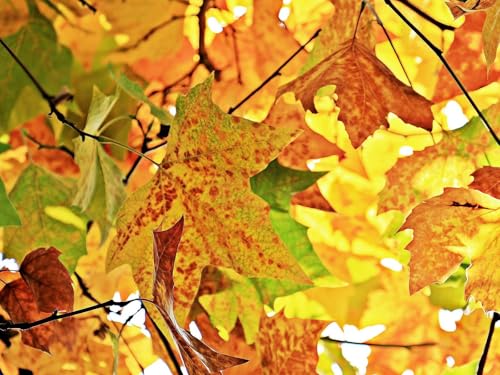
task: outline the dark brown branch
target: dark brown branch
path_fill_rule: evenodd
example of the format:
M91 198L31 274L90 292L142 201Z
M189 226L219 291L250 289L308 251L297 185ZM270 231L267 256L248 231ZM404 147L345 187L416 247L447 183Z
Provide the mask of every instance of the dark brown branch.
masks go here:
M197 62L191 69L179 78L172 83L167 85L163 88L159 90L155 90L148 94L148 97L151 97L160 93L162 94L162 102L161 100L162 105L164 105L166 101L166 97L172 88L176 86L187 78L191 78L196 69L200 64L200 62Z
M123 47L117 50L120 52L125 52L136 48L141 44L145 42L154 34L161 29L167 26L175 21L183 19L184 19L191 16L181 15L174 15L169 19L155 26L146 33L141 37L134 43L132 45Z
M424 19L432 24L442 30L447 30L454 31L455 29L453 26L445 24L441 22L436 20L416 6L410 2L406 0L397 0L407 7Z
M281 74L281 70L294 58L313 40L318 36L322 29L318 29L313 35L310 39L303 44L284 62L269 76L256 88L251 92L243 99L233 107L229 109L228 113L231 114L235 111L250 99L254 95L266 85L273 79Z
M40 142L33 137L24 129L23 130L23 135L27 138L32 142L38 145L38 149L42 149L55 150L60 151L65 153L71 157L74 158L74 152L69 149L65 146L64 145L60 146L59 146L44 144Z
M445 58L442 51L431 42L419 29L415 27L397 7L393 4L391 0L384 0L387 5L416 33L438 57L441 61L457 85L465 96L476 112L487 129L498 145L500 145L500 140L491 126L470 95L465 87Z
M494 311L493 316L490 325L488 334L487 338L478 366L477 371L477 375L481 375L483 374L489 350L495 329L496 322L500 321L500 313Z
M204 65L209 72L215 71L217 76L218 71L211 62L206 49L205 42L206 18L206 12L208 9L210 0L203 0L198 14L199 24L199 47L198 52L200 60L198 61L203 65Z
M93 13L96 13L97 9L91 4L84 0L79 0L80 4L81 4L85 7L89 8Z
M366 345L373 347L390 348L401 348L409 350L420 347L428 347L438 345L434 342L428 342L413 344L384 344L380 343L360 342L356 342L345 340L341 340L333 339L329 337L321 337L321 340L342 344Z

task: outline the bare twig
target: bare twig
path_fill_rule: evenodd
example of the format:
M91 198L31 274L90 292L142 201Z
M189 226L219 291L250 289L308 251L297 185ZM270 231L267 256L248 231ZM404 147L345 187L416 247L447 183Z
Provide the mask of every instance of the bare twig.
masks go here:
M231 114L235 111L250 99L254 95L266 85L273 79L281 74L281 70L294 58L313 40L318 36L322 29L318 29L313 35L310 39L303 44L284 62L269 76L257 87L251 92L243 99L233 107L229 109L228 113Z
M421 17L435 26L442 30L447 30L454 31L455 29L453 26L445 24L441 22L436 20L416 6L410 2L406 0L397 0L407 7L413 11Z
M380 343L360 342L356 342L345 340L341 340L333 339L329 337L321 337L321 340L342 344L365 345L374 347L389 348L401 348L409 350L420 347L428 347L438 345L434 342L428 342L413 344L384 344Z
M205 42L206 18L206 12L208 9L210 0L203 0L198 14L199 24L199 47L198 52L200 60L198 61L203 65L204 65L209 72L215 71L216 75L218 74L218 71L211 62L206 49Z
M500 321L500 313L494 311L493 316L490 325L488 334L487 338L478 366L477 371L477 375L481 375L483 374L490 346L493 336L495 329L496 322Z
M42 149L55 150L60 151L65 153L71 157L74 158L74 152L69 149L65 146L64 145L60 146L59 146L44 144L40 142L33 137L24 129L23 130L23 135L27 138L34 143L38 145L38 149Z
M97 11L97 10L93 5L88 2L84 0L79 0L79 1L83 6L88 8L94 13L98 12Z
M455 82L469 102L476 112L487 129L498 145L500 145L500 140L491 126L472 98L463 84L453 70L445 58L442 51L431 42L419 29L415 27L397 7L393 4L391 0L384 0L387 5L420 37L427 45L437 56L441 61Z

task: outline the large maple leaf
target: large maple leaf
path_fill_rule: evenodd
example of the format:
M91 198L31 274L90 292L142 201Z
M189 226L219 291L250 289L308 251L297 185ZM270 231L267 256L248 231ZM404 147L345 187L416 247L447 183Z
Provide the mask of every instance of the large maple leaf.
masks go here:
M386 117L392 111L405 121L428 130L432 129L433 116L430 109L431 103L398 80L375 56L369 49L354 39L341 45L339 49L300 77L280 89L280 94L291 90L303 104L305 109L315 110L313 101L318 89L326 85L336 85L336 93L338 97L336 103L340 108L339 119L344 122L354 148L360 146L364 140L382 125L387 124Z
M171 227L183 215L185 219L184 235L180 243L174 274L176 289L176 312L179 322L183 322L197 291L203 268L208 265L222 266L231 268L246 276L286 279L298 282L308 282L307 278L295 260L274 232L268 218L268 208L263 201L251 193L249 178L264 168L295 135L295 131L263 125L239 118L228 116L212 103L210 94L212 80L210 79L190 90L186 97L180 97L177 102L177 114L171 129L165 157L159 170L152 180L129 197L118 214L117 225L118 233L108 252L107 265L109 270L123 264L130 264L136 281L143 296L150 296L152 289L152 231L160 226Z

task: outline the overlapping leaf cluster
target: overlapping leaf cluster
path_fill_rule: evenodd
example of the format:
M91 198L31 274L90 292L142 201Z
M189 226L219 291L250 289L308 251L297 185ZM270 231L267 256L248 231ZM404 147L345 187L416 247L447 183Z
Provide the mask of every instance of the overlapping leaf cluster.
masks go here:
M124 300L137 290L143 300L131 316L143 315L151 340L125 317L117 324L117 309L108 307L22 331L21 340L9 331L1 331L0 372L12 375L25 368L41 375L70 369L80 373L139 373L160 357L174 374L182 363L191 373L286 374L357 372L399 374L410 368L416 373L453 374L448 364L452 356L457 373L474 373L491 323L484 311L499 311L500 200L499 191L500 150L491 133L500 134L498 39L498 1L436 1L424 8L415 2L394 2L408 20L440 50L463 82L491 128L487 129L432 50L382 1L321 0L305 1L68 1L17 0L0 2L0 203L1 249L4 256L20 263L19 273L2 270L1 315L15 324L31 322L115 299ZM367 362L353 361L342 341L368 341L352 337L353 327L378 330ZM466 311L453 333L445 331L439 324L446 308ZM498 334L491 345L485 372L497 372L500 350ZM313 46L299 47L321 28ZM60 116L45 116L56 105ZM265 86L244 98L265 80ZM279 66L296 52L287 65Z

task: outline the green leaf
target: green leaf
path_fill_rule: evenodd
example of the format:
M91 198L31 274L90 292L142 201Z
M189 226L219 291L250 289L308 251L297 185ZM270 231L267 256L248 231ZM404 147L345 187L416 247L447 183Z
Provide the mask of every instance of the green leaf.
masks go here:
M134 98L147 104L150 108L152 114L159 119L162 123L167 124L171 124L173 120L172 116L166 111L162 108L152 103L149 99L144 93L141 87L137 83L130 80L123 74L118 76L113 73L112 74L115 80L119 87L129 95Z
M54 247L62 252L60 259L69 271L73 272L79 258L86 254L86 219L77 208L70 208L74 193L75 184L73 179L58 177L33 164L31 164L21 175L10 195L10 199L17 210L23 225L17 228L6 228L4 238L4 250L5 256L15 258L19 263L24 258L25 254L39 247Z
M75 161L79 165L81 173L78 182L78 190L73 204L80 207L90 218L97 221L101 230L101 243L106 239L117 212L126 195L122 180L121 171L111 158L106 153L98 141L87 137L84 142L79 138L74 138L75 150ZM86 125L84 130L91 134L98 134L102 124L109 114L118 99L118 95L105 96L96 86L93 90L93 98L89 108Z
M18 226L21 225L21 221L14 207L10 201L7 195L5 187L3 182L0 178L0 213L1 211L0 220L0 227L12 225Z
M10 149L11 149L10 145L9 144L0 142L0 153L2 153L9 150Z
M29 1L30 15L28 24L14 34L4 39L5 43L11 48L40 84L49 94L57 94L64 85L68 85L70 81L70 73L72 62L72 56L70 50L58 44L56 34L50 21L41 15L33 1ZM7 52L4 48L0 48L0 87L2 87L2 99L0 103L0 132L5 132L37 115L40 111L48 108L27 75Z

